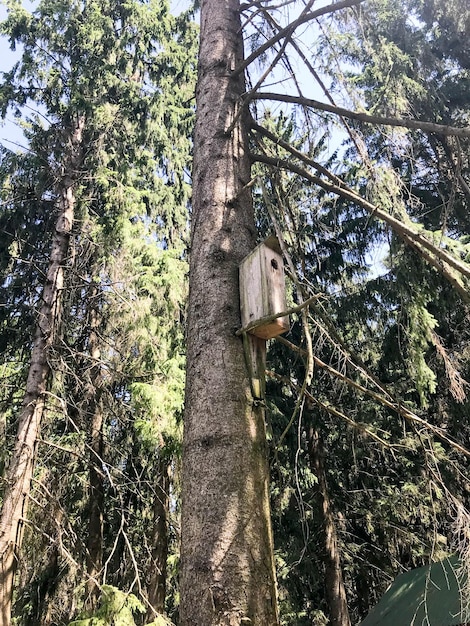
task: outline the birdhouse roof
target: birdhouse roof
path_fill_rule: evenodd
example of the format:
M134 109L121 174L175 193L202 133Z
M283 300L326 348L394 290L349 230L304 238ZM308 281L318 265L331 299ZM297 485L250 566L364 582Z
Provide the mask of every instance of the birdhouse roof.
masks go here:
M282 252L280 244L278 239L275 235L271 235L261 243L265 245L269 248L280 254L282 254Z

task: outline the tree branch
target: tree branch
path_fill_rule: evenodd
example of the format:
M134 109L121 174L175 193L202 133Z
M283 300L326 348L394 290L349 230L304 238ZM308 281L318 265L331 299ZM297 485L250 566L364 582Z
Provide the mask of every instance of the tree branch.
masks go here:
M349 188L340 185L341 178L336 179L340 182L335 184L312 174L303 168L289 161L260 154L256 154L251 157L257 161L276 167L289 170L299 175L329 192L354 202L363 208L373 216L379 218L392 228L392 230L402 238L407 237L408 241L413 241L430 251L439 259L455 269L465 277L470 278L470 267L452 256L445 251L438 247L408 225L364 199ZM432 264L439 272L443 274L441 264L436 261ZM466 301L470 301L470 295L467 291ZM463 285L461 289L466 290ZM306 156L304 160L309 160Z
M284 7L297 1L298 0L286 0L277 4L266 7L266 5L262 4L261 0L253 0L252 2L248 2L240 5L240 12L244 12L253 8L257 8L261 10L268 8L272 10L278 9Z
M457 163L455 163L452 150L448 140L446 138L442 138L441 141L442 146L450 164L453 172L457 179L460 185L462 190L466 196L468 201L470 201L470 187L462 175L461 170L461 152L458 138L456 141L457 143L458 154Z
M322 297L322 294L316 294L305 301L301 303L282 312L262 317L258 320L251 322L245 327L238 330L235 333L236 336L239 336L267 323L271 322L281 317L286 317L292 314L297 313L315 301Z
M252 121L251 128L260 134L271 140L274 144L278 145L306 164L314 168L318 172L322 174L326 177L333 183L342 186L344 186L342 179L332 173L326 168L295 148L290 144L264 127Z
M290 37L298 26L326 14L332 13L342 9L354 6L361 4L365 0L342 0L341 2L337 2L311 12L306 13L302 15L280 31L251 54L234 70L233 75L235 77L242 73L250 64L278 41L284 37Z
M400 445L388 443L366 427L366 426L355 421L344 414L337 409L318 400L309 391L304 391L303 393L308 400L335 417L339 417L354 428L367 435L385 447L390 448L405 447ZM299 388L300 387L287 377L278 374L270 370L267 370L266 374L270 377L289 385L293 390L302 392ZM279 448L286 434L290 428L293 420L290 421L276 445L276 450Z
M433 425L398 403L388 401L387 399L359 384L314 356L315 365L325 370L333 376L343 381L348 385L354 388L373 399L387 408L392 410L405 419L411 422L417 423L429 430L465 456L470 457L470 451L453 439L447 435L443 429ZM275 338L288 347L299 353L307 354L306 351L281 337ZM306 392L307 397L325 408L330 412L338 416L343 417L341 413L335 409L321 403L314 398L311 393Z
M433 133L445 136L449 136L470 137L470 128L460 128L412 119L383 117L352 111L341 107L302 97L268 92L261 92L254 94L250 94L250 100L271 100L297 104L336 114L342 117L353 119L371 124L400 127L419 130L429 133Z
M470 295L468 291L458 278L452 271L445 262L432 256L429 251L424 249L418 242L414 241L403 233L401 236L404 242L417 251L425 260L439 271L455 289L459 294L464 302L470 305Z

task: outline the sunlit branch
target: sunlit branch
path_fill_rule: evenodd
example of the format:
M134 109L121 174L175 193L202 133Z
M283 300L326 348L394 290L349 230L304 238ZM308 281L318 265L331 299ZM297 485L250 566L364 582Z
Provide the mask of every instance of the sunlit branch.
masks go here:
M311 304L315 301L322 297L322 294L316 294L305 301L301 303L282 312L270 315L263 317L258 320L251 322L245 327L240 329L235 332L235 335L239 336L256 328L263 325L271 322L281 317L286 317L292 314L298 313Z
M285 102L305 106L319 110L336 114L340 116L372 124L389 126L402 127L447 136L470 137L470 128L461 128L412 119L383 117L371 115L367 113L356 112L340 107L315 100L302 97L266 92L260 92L255 94L250 94L250 99L269 100Z
M324 180L318 176L312 174L303 168L287 160L260 154L256 154L251 156L255 160L272 166L289 170L317 185L326 191L338 195L343 198L354 202L363 208L373 216L385 222L401 237L406 236L410 240L415 242L433 253L437 258L433 266L442 274L442 269L441 264L437 262L438 258L458 271L465 277L470 278L470 267L454 258L445 251L435 245L422 235L414 230L408 225L364 199L349 188ZM467 294L466 300L470 301L470 294Z
M260 134L271 140L273 143L278 145L306 164L312 167L318 172L327 177L332 183L342 185L344 184L340 178L332 173L326 168L306 155L278 136L262 126L254 122L253 122L250 127Z
M245 70L250 64L278 41L285 37L291 37L297 27L307 22L315 19L323 15L328 14L350 7L357 6L366 0L344 0L302 15L280 31L251 54L234 70L235 77Z
M315 365L326 371L331 375L341 380L350 386L373 399L387 408L392 410L405 419L411 422L419 424L429 430L465 456L470 457L470 452L464 447L446 434L443 429L435 426L398 403L390 402L387 399L359 384L314 356ZM281 337L275 338L288 347L300 353L306 354L306 351ZM308 398L312 398L315 402L319 402L308 392ZM339 414L338 410L334 410Z

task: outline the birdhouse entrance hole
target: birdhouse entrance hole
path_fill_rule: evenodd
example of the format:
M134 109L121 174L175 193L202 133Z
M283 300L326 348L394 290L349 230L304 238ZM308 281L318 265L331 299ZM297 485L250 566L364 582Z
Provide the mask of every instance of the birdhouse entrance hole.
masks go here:
M271 237L264 242L260 244L249 254L243 260L240 266L240 293L242 326L245 327L252 322L260 320L265 317L275 315L286 310L285 282L283 261L280 250L278 241L275 237ZM267 340L287 331L289 327L289 317L280 317L253 328L249 332L257 337Z

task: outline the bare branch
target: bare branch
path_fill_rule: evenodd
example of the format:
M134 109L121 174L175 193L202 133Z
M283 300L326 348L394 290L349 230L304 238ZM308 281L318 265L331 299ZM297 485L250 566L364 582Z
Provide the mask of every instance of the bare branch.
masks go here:
M337 176L332 173L326 168L295 148L290 144L264 127L257 124L253 121L251 125L251 128L260 134L271 140L275 144L280 146L297 158L313 168L318 172L327 177L332 183L344 186L343 181Z
M316 357L314 357L315 365L325 370L332 375L364 394L370 397L387 408L392 410L408 421L419 424L439 437L440 439L445 441L456 450L470 458L470 451L446 434L444 429L431 424L411 411L401 404L389 401L385 398L361 385L325 363ZM308 354L306 351L285 340L281 337L276 338L285 345L292 348L297 352ZM342 416L337 409L324 405L328 410L332 409L335 415ZM307 392L307 396L312 399L315 403L320 404L309 392Z
M363 424L356 422L334 407L324 403L315 398L310 392L301 390L302 395L304 394L307 399L335 417L339 417L354 428L365 434L385 447L392 448L402 447L404 446L394 445L387 442L370 430ZM287 384L296 391L299 392L299 386L291 380L272 371L268 370L267 375ZM276 445L276 449L279 448L288 430L292 424L292 419L284 431L283 434Z
M290 308L285 311L278 313L266 316L254 321L249 323L247 326L236 331L235 335L239 336L253 329L262 325L273 321L281 317L285 317L295 313L299 312L312 303L322 297L322 294L316 294L300 304Z
M233 75L237 76L243 72L250 64L278 41L285 37L291 37L297 27L307 22L326 14L330 14L343 9L361 4L365 0L342 0L341 2L337 2L311 12L306 13L302 15L280 31L245 59L234 71Z
M262 4L261 0L254 0L251 2L245 3L240 5L240 11L243 12L255 8L262 10L268 8L272 10L278 9L290 5L298 0L286 0L277 4L271 5L268 7Z
M369 212L371 216L379 218L392 228L394 232L402 238L415 243L432 252L436 258L434 262L427 258L442 275L443 268L439 260L454 268L465 277L470 278L470 267L452 256L431 242L421 234L408 225L364 199L346 186L332 183L312 174L303 168L286 160L258 154L252 155L254 160L265 163L272 166L289 170L303 177L327 191L354 202ZM470 303L470 295L463 285L461 295L465 294L465 301Z
M371 124L400 127L419 130L429 133L433 133L446 136L470 137L470 128L461 128L412 119L382 117L353 111L340 107L315 100L291 95L263 92L255 94L250 93L250 100L269 100L280 101L310 107L319 110L333 113L346 118L353 119Z

